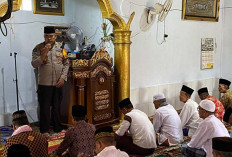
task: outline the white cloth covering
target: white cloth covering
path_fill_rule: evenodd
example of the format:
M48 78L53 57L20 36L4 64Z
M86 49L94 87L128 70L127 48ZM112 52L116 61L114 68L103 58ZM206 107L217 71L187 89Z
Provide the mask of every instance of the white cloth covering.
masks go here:
M198 105L196 102L190 99L188 99L186 103L185 103L179 116L180 116L182 127L182 129L187 128L189 129L188 136L190 136L191 137L196 130L199 124L202 120L201 118L200 120L199 114L197 109Z
M128 121L124 119L120 127L116 132L117 135L122 136L124 135L127 130L129 130L130 134L132 135L133 143L143 148L155 148L157 147L156 142L156 137L153 126L147 115L143 112L137 109L133 109L128 113L124 116L128 116L131 118L131 122Z
M22 132L31 131L32 131L32 128L28 125L24 125L19 127L15 130L14 131L12 135L13 136L18 134Z
M115 148L117 147L114 146L107 146L109 147L105 147L100 153L98 153L96 157L129 157L127 153L123 151L121 151Z
M207 154L207 156L205 157L213 157L212 150L212 138L217 137L229 137L229 135L228 131L225 127L223 123L217 118L213 115L210 115L202 121L196 131L192 137L191 141L188 144L189 147L196 148L202 148L206 150Z
M183 135L180 117L178 115L176 111L173 107L173 106L169 104L165 106L163 106L158 108L155 113L153 119L153 125L156 133L158 133L158 142L160 146L167 138L170 146L176 145L182 142L183 140Z

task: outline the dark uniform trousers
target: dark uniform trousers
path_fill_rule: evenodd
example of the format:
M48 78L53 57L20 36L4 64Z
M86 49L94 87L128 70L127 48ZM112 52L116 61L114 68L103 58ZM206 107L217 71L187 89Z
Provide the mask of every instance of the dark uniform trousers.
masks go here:
M56 86L48 86L38 85L38 99L40 107L40 132L42 133L49 132L50 120L52 120L54 133L55 132L57 132L61 131L60 122L60 107L62 99L62 88L56 88Z

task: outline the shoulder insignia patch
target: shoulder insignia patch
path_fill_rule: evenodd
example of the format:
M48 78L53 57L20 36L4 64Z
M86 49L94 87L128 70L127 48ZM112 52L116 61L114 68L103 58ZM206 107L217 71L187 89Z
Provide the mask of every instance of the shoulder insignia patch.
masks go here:
M28 136L28 140L33 141L34 141L34 137L32 136Z

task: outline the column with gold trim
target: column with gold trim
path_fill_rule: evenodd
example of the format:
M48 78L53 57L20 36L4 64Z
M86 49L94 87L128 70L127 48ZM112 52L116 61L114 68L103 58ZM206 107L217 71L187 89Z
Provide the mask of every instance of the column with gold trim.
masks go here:
M130 25L133 19L135 13L133 12L130 17L127 24L116 12L114 12L110 2L110 0L97 0L100 7L102 13L102 17L107 19L112 23L113 27L114 37L115 35L114 44L115 50L114 55L114 59L116 79L117 86L116 91L117 99L116 104L120 101L125 98L130 97L130 43L131 45L130 36L131 36Z

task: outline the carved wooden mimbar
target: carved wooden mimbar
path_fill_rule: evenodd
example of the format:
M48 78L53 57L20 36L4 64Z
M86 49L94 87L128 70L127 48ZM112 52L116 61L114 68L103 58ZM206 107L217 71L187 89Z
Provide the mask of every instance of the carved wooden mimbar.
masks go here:
M90 60L84 60L80 59L72 61L72 69L73 81L75 86L76 104L86 106L88 122L93 124L97 126L109 125L113 124L118 123L119 118L118 113L118 109L117 105L114 105L114 86L115 78L113 74L113 60L108 53L108 52L103 49L99 49L93 56Z

